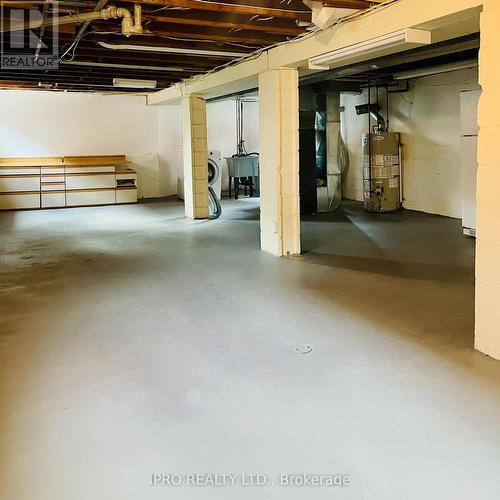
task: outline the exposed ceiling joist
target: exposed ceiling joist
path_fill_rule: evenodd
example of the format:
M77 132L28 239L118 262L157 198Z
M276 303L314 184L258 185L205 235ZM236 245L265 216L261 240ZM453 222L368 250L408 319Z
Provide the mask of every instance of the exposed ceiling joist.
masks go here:
M221 29L261 31L266 33L288 35L298 35L304 32L304 29L297 26L281 26L271 25L267 23L260 23L262 24L243 22L227 22L222 20L218 21L198 18L175 16L158 16L146 14L142 17L146 20L154 21L156 23L163 23L183 25L199 26L221 28Z
M356 10L361 10L369 8L374 2L363 0L325 0L321 2L324 7L339 8L344 8Z
M236 3L222 2L215 2L200 0L140 0L144 4L150 4L163 6L180 7L197 10L202 10L220 12L229 12L242 14L268 16L298 20L310 21L311 15L309 11L303 10L294 10L248 5L241 5Z

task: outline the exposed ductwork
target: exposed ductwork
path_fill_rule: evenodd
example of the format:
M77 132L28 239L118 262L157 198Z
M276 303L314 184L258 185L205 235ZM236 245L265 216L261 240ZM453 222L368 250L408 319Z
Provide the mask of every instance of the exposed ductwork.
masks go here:
M326 29L340 19L354 13L358 9L346 8L328 7L320 0L304 0L304 4L312 10L312 24L321 29Z
M386 121L379 112L380 110L379 105L375 103L369 103L367 104L355 106L356 113L359 117L359 115L363 115L369 113L376 122L375 130L379 133L387 132L387 125Z
M14 31L39 28L43 26L48 26L85 23L97 20L122 19L122 34L128 37L135 34L140 34L143 32L142 27L142 9L140 4L134 4L134 17L128 9L120 7L112 6L106 7L99 11L88 12L72 14L64 16L51 18L44 22L36 21L25 24L26 23L13 24L7 27L3 27L1 31Z

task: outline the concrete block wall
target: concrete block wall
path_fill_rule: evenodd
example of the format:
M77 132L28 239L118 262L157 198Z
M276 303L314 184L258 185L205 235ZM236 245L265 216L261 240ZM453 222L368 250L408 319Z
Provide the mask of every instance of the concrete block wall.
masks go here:
M260 109L259 115L260 129L260 163L261 249L277 256L300 253L299 171L299 142L298 73L296 69L281 68L259 74L259 87Z
M479 105L478 118L480 128L478 147L477 225L476 264L476 312L475 345L478 350L500 360L500 67L498 63L500 50L500 3L496 0L485 0L483 12L481 16L481 42L479 80L483 90Z
M184 196L185 200L185 215L193 219L207 218L209 214L208 205L208 179L207 160L208 156L206 106L204 98L194 93L182 99L181 105L183 141Z

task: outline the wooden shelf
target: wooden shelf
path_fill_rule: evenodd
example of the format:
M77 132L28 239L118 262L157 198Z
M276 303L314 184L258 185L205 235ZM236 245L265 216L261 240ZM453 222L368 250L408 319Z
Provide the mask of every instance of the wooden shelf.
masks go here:
M127 164L129 163L124 155L109 155L105 156L67 156L63 157L63 163L68 166L98 166L123 164Z

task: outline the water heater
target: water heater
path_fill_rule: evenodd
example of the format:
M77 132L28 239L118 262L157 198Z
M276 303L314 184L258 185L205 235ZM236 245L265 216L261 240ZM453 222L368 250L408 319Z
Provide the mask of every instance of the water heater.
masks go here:
M366 211L379 213L396 211L401 209L401 184L400 134L380 131L362 135L362 143L363 177L364 207Z

